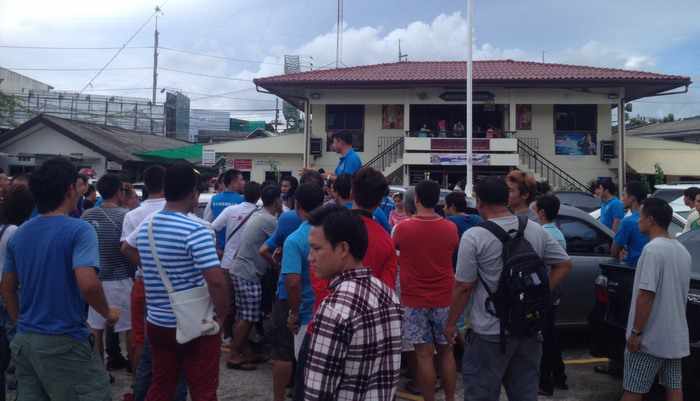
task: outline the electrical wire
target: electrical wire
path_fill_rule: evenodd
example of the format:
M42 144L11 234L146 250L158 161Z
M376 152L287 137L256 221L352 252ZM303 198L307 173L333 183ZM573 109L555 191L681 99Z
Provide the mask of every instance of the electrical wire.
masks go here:
M160 7L156 7L155 11L150 16L138 29L121 47L99 71L89 80L79 92L80 94L93 83L101 74L119 55L128 45L146 26L161 10L162 8L169 0L165 0L165 1Z
M163 50L193 55L212 58L237 62L250 63L268 65L282 66L285 65L281 63L263 62L265 61L251 60L241 59L215 55L196 52L192 51L161 46L159 46L159 50Z
M218 76L201 73L192 72L175 69L164 67L159 67L159 70L167 71L189 75L205 77L216 79L220 79L236 81L248 82L252 82L252 79L232 78L233 77Z
M35 46L13 45L0 45L0 48L17 49L40 50L114 50L123 49L120 47L69 47L47 46ZM127 47L122 47L125 49L153 49L153 46L129 46Z
M100 68L75 68L71 67L63 68L39 67L8 67L7 69L11 70L22 71L60 71L64 72L79 71L102 71L109 70L107 71L124 70L147 70L153 67L126 67Z

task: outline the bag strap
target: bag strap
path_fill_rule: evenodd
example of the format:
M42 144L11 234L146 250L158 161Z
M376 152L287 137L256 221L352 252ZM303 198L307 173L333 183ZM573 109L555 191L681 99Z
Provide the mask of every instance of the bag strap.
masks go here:
M173 293L174 291L172 284L162 266L156 249L154 237L153 232L153 221L156 217L154 215L148 223L148 237L150 249L156 266L167 293Z
M524 232L527 226L529 218L526 216L518 216L518 230L516 236L520 237L524 236Z
M105 209L106 208L102 207L97 208L100 209L107 220L109 220L113 227L118 230L121 231L121 227L118 226L112 219L105 210Z
M256 206L238 225L231 233L227 238L226 241L226 245L231 239L243 226L254 213L259 210Z
M5 232L9 226L9 224L3 224L1 229L0 230L0 240L1 240Z

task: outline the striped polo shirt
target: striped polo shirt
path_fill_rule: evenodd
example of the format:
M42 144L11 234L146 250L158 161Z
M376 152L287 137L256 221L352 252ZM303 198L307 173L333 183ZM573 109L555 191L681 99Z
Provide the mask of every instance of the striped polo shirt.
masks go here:
M127 209L118 207L114 208L95 207L83 212L82 219L88 222L94 227L97 234L100 259L100 266L99 277L101 281L115 281L127 279L131 277L131 271L128 260L120 251L121 243L120 239L124 218L128 211Z
M161 264L172 284L175 291L182 291L204 285L203 271L220 266L214 240L209 231L204 225L189 218L181 213L163 210L153 215L153 234L155 245ZM165 287L161 279L150 248L148 236L148 230L149 224L142 224L138 232L136 243L141 259L146 293L147 315L147 321L152 324L167 328L176 328L176 320Z

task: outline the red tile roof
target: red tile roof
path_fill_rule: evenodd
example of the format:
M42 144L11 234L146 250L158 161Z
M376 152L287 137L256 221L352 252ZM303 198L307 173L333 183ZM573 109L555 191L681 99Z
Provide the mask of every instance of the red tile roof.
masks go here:
M407 62L371 65L325 70L317 70L299 73L260 78L253 80L256 84L264 87L294 85L373 85L406 83L421 84L434 84L463 82L466 78L466 63L462 61L432 61L430 62ZM569 82L574 81L619 82L676 83L683 85L690 83L690 78L681 76L618 69L522 61L504 60L490 60L486 61L474 61L474 83L517 82L521 83L534 82Z

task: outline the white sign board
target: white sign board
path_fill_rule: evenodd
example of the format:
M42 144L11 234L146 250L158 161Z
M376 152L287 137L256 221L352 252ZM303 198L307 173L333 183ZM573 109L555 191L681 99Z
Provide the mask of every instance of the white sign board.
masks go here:
M107 165L106 167L108 171L120 171L122 170L122 166L120 163L113 161L109 160L107 161Z
M212 150L203 149L202 154L202 165L205 166L213 166L216 162L216 151Z

